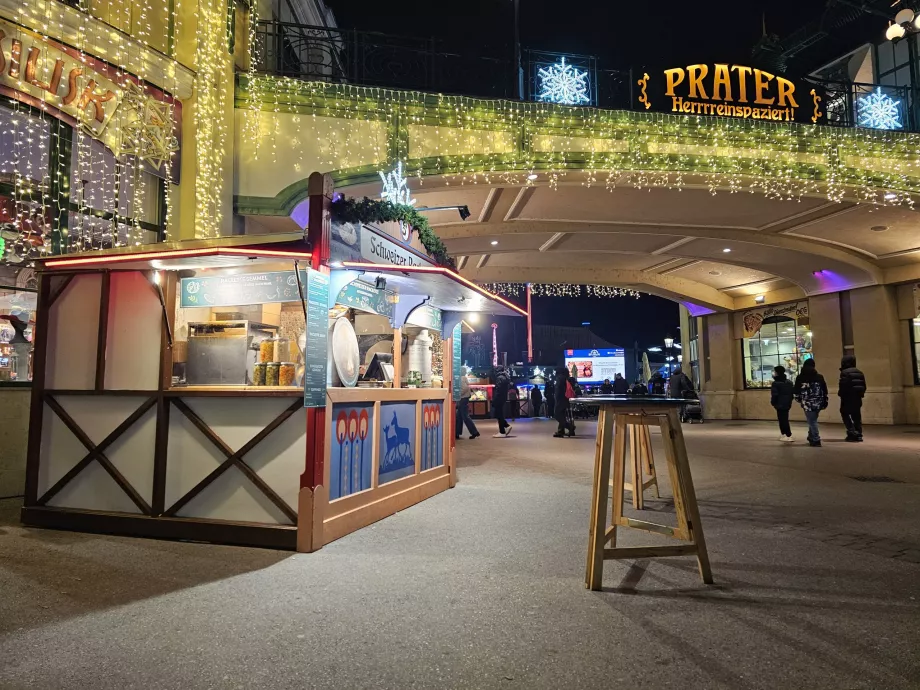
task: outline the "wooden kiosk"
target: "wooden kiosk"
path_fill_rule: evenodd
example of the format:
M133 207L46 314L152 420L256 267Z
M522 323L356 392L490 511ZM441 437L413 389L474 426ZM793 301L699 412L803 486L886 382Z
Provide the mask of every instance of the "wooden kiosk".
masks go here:
M712 576L678 411L681 405L691 401L647 396L592 396L578 401L590 401L599 406L594 475L585 583L588 589L601 590L604 560L693 555L697 557L701 577L705 583L712 584ZM628 517L623 514L625 488L631 488L635 507L641 507L643 491L653 482L643 480L643 469L653 469L648 427L653 424L660 427L673 494L678 526L672 527ZM617 547L617 529L627 527L664 535L679 540L683 544L643 547ZM625 477L628 437L631 443L632 481L628 486ZM607 519L608 487L612 487L613 503L609 523ZM657 493L657 476L653 475Z
M456 362L463 317L470 312L517 314L525 312L433 262L424 253L375 226L341 228L344 239L361 238L398 263L330 251L332 224L323 213L308 239L301 233L226 238L50 258L41 269L26 494L21 520L29 525L150 537L184 539L309 551L455 485L453 437ZM337 323L358 331L361 355L388 351L393 361L393 380L358 386L332 375L331 332ZM311 292L311 281L319 275L329 291ZM425 372L406 387L409 368ZM329 196L324 193L316 204L321 211ZM304 390L313 381L312 399Z

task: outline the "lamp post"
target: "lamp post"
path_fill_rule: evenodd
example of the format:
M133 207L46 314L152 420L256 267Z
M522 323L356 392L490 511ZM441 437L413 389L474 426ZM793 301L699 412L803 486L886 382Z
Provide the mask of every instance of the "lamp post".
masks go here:
M664 343L667 356L668 369L669 377L672 373L672 367L671 363L673 359L670 355L674 343L674 339L669 335L664 338Z
M521 58L520 29L519 22L519 0L513 0L514 14L514 66L513 64L515 82L514 85L517 92L517 96L518 100L524 100L523 87L523 72Z

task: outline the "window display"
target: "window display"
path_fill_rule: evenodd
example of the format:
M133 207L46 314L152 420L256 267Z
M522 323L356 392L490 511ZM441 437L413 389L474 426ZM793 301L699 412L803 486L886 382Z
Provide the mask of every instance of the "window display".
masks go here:
M755 335L742 340L743 369L745 380L745 388L770 388L774 366L785 366L787 376L792 379L798 374L805 360L813 357L812 332L806 321L785 316L772 316L764 319Z
M0 385L7 383L29 383L32 379L32 345L37 297L36 291L0 285Z

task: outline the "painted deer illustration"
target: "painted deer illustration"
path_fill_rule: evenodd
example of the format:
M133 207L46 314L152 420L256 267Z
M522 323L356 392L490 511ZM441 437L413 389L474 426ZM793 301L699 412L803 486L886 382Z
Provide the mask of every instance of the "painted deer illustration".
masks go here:
M405 452L400 451L399 454L402 457L408 456L410 451L409 439L410 429L399 426L396 412L394 411L392 424L397 441L397 448L401 449L405 445Z
M394 462L394 457L398 452L398 440L395 435L391 437L389 434L390 425L385 425L383 428L384 439L386 440L387 448L384 458L383 467L388 467Z

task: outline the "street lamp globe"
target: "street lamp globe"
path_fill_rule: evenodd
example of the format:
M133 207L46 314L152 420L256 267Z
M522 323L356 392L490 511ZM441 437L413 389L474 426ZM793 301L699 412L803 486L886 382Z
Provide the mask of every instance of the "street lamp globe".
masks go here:
M886 31L886 39L890 41L895 41L903 37L906 33L905 29L902 25L898 24L891 24Z
M915 17L913 10L908 8L906 8L899 11L896 15L894 20L896 24L903 25L911 22Z
M674 340L673 338L669 337L665 337L664 340L664 344L666 348L670 348L673 346Z

